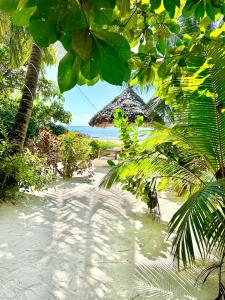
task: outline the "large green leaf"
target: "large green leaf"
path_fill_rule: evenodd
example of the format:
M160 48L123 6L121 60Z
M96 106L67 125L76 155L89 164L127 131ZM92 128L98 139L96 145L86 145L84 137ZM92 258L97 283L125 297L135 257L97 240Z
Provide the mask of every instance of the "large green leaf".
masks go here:
M120 60L126 61L131 58L130 46L126 39L121 35L117 33L104 30L99 32L95 31L93 33L99 40L103 41L103 42L117 51L119 56L122 59Z
M204 0L202 0L197 6L195 10L195 13L194 14L196 19L199 21L201 20L201 17L202 19L205 13Z
M121 59L116 50L106 44L99 42L98 45L99 50L100 54L100 74L102 78L103 79L108 82L115 85L121 85L123 81L128 81L130 77L130 72L129 67L127 62L121 60Z
M79 68L77 58L73 54L69 53L67 53L62 59L59 64L58 71L58 84L61 91L62 92L69 90L73 87L75 86L78 81L79 75Z
M182 11L182 13L184 17L189 17L193 14L195 9L198 4L199 4L200 0L187 0L184 7Z
M178 8L180 5L180 0L173 0L167 1L169 0L163 0L164 5L165 9L169 12L171 18L173 18L175 14L175 10L177 6Z
M84 60L89 60L91 56L92 44L92 37L89 30L87 29L82 29L74 32L72 36L72 48L79 57Z
M0 0L0 9L6 11L12 11L17 9L18 3L19 5L20 0Z
M87 24L85 20L84 15L80 9L79 7L76 7L72 9L68 9L64 11L60 18L60 22L62 30L65 32L71 33L71 32L76 30L81 29L87 28Z
M121 16L124 16L122 17L126 16L129 12L130 14L130 1L128 0L121 0L123 1L118 1L118 5L120 12Z
M159 8L161 4L161 0L151 0L151 10L153 11L158 8Z
M43 0L38 0L37 6L39 10L43 13L48 13L49 10L52 6L53 8L55 4L56 7L56 5L58 1L59 0L47 0L49 1Z
M36 8L37 7L28 7L23 9L14 11L11 13L13 24L17 26L29 26L29 21L34 12L35 12Z
M123 81L127 81L130 77L130 71L128 63L128 59L130 58L130 47L127 41L123 37L116 33L112 32L103 31L101 32L94 32L95 37L98 49L98 53L96 59L99 60L100 74L103 79L110 83L117 85L121 85Z
M92 58L88 61L81 61L81 72L82 74L86 79L91 80L95 78L99 73L99 66L98 61L97 61L93 58Z
M42 47L47 47L51 44L57 41L57 34L55 25L45 20L39 19L31 19L29 28L32 35L36 42Z

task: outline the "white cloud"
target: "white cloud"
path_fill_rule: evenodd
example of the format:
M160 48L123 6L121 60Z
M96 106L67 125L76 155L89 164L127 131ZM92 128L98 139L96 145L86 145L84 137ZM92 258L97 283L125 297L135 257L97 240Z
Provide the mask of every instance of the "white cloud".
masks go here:
M72 121L71 125L78 126L87 126L90 119L92 118L93 114L83 113L85 114L79 114L79 115L75 113L73 113L72 116Z

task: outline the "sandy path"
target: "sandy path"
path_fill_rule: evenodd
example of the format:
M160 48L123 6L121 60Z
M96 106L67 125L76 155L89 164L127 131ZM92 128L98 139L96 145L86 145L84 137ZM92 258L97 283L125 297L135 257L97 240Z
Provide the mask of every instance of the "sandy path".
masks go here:
M98 172L94 180L75 178L66 182L59 184L56 189L41 193L29 198L19 206L6 205L1 208L0 215L0 283L1 287L0 294L0 299L83 299L130 299L128 286L133 286L132 277L134 266L134 240L128 215L132 213L133 205L124 197L117 193L100 191L96 188L98 180L104 175Z
M0 207L0 300L54 300L143 300L202 299L206 300L213 299L206 290L203 296L202 290L194 287L195 278L192 273L187 279L177 272L168 253L170 245L165 239L165 225L154 222L146 215L137 213L143 210L143 205L123 191L107 191L97 190L98 182L106 172L106 168L99 168L93 179L83 178L74 178L68 181L60 182L55 189L33 195L28 195L26 199L15 206L6 204ZM178 208L179 204L162 197L161 209L163 219L168 220L173 212ZM201 297L191 297L191 293L198 293ZM213 291L214 286L213 282L207 288Z

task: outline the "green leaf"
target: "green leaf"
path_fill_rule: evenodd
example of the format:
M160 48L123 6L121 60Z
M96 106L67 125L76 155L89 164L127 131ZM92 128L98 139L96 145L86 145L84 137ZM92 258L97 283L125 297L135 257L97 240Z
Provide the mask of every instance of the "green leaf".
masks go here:
M102 78L108 82L116 85L120 85L123 81L127 81L130 77L130 71L128 63L128 59L130 58L130 47L128 43L125 38L117 33L104 31L98 32L93 32L94 36L95 36L99 54L94 54L96 55L95 59L99 60L100 74Z
M21 0L0 0L0 9L8 12L11 11L16 10L18 5L20 1Z
M72 38L72 45L71 43L72 48L79 57L84 60L89 60L91 56L92 42L92 37L88 29L82 29L74 32Z
M47 47L51 44L57 41L57 35L55 25L44 20L40 19L31 19L29 28L32 35L35 41L42 47Z
M98 46L100 58L100 74L102 78L103 79L108 82L115 85L121 85L123 81L128 81L130 77L130 70L127 62L122 60L118 53L115 49L108 45L104 43L100 42L98 42Z
M165 62L163 62L158 69L158 76L162 78L165 78L169 71L167 68L167 63Z
M129 60L131 55L130 48L130 46L126 39L121 35L117 33L113 32L111 32L104 30L106 31L99 31L101 32L94 31L93 33L97 38L101 40L114 49L118 52L121 59L125 61Z
M33 7L37 5L38 0L20 0L19 3L18 7L16 8L21 9L31 7Z
M214 8L209 1L208 3L207 1L206 6L206 11L207 15L210 19L214 21L215 19L215 12Z
M37 6L39 10L43 13L48 13L50 8L55 6L54 5L56 6L57 3L55 3L59 1L57 0L38 0Z
M128 0L123 0L118 2L118 6L120 11L121 16L123 17L130 13L130 1Z
M151 9L152 11L159 8L161 4L161 0L151 0Z
M67 33L62 33L64 34L60 37L60 41L65 49L70 52L72 49L71 42L72 44L72 39L71 34Z
M180 1L178 0L173 0L167 1L169 0L163 0L163 3L165 8L169 13L171 18L173 18L175 14L176 5L178 8L180 5Z
M69 90L77 84L78 78L79 75L77 66L78 64L77 57L76 57L70 53L67 53L62 59L59 64L58 71L58 84L61 92L63 92Z
M110 8L114 9L114 8L116 4L116 0L94 0L96 1L91 0L87 0L84 2L88 2L87 3L92 5L98 8Z
M198 4L199 4L200 0L187 0L185 5L182 11L182 15L187 18L188 17L189 17L193 14L195 9Z
M12 12L11 14L12 20L14 25L19 26L29 26L29 21L31 17L36 10L36 7L27 7L29 8L25 8L18 11L18 10Z
M79 7L79 6L76 7L70 10L68 9L65 11L60 21L63 27L63 31L71 33L71 32L76 30L81 29L87 28L87 25L83 14Z
M180 28L179 24L176 23L178 22L171 20L170 20L166 22L166 24L169 29L172 33L174 33L178 34L180 32Z
M211 0L211 4L216 8L219 8L223 6L224 1L222 0Z
M81 72L84 77L89 80L91 80L95 78L98 74L99 72L99 68L98 61L96 59L92 58L88 61L82 61L81 64Z
M156 46L159 52L163 54L164 55L166 51L166 43L165 38L160 38L157 43Z
M197 6L195 10L195 13L194 14L196 19L199 21L204 17L205 11L204 0L202 0Z
M100 10L95 14L94 23L95 23L99 25L111 24L113 21L114 20L113 15L113 9L109 8L105 8L105 9Z
M107 160L107 164L110 166L115 166L115 163L111 160Z

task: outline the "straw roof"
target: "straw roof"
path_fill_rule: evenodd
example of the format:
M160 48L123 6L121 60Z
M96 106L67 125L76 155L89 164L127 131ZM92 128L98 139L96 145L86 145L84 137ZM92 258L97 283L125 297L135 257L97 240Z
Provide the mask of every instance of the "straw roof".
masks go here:
M121 108L124 112L125 116L127 116L130 123L134 123L135 120L138 115L144 116L144 122L147 123L151 120L151 110L147 104L131 89L133 88L128 87L118 96L101 110L93 116L89 122L89 126L96 126L101 127L112 126L114 117L113 116L116 108Z

